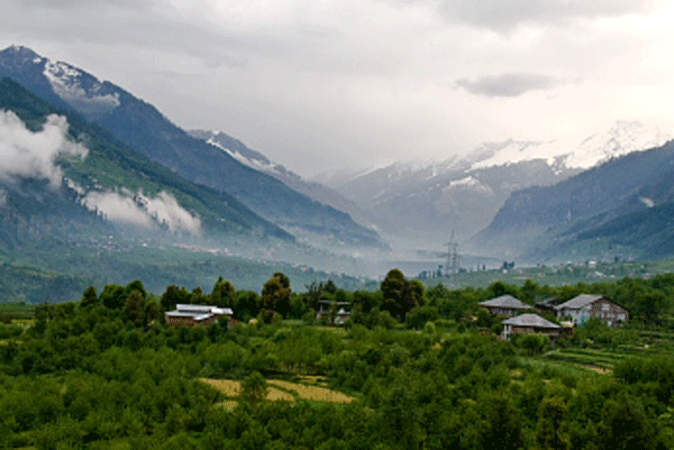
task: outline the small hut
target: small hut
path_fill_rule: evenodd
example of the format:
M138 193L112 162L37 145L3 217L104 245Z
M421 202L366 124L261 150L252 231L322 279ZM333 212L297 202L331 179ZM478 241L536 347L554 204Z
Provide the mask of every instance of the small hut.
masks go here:
M561 326L551 322L536 314L528 313L502 321L504 327L502 335L507 340L512 334L537 333L545 334L553 338L555 338L559 336L562 330Z

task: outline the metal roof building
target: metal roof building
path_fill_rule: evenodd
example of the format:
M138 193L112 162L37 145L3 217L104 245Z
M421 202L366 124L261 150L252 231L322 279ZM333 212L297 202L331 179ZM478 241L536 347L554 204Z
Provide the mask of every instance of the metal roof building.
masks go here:
M491 314L512 317L517 314L517 313L533 309L531 306L510 295L505 295L481 302L478 304L488 309Z
M559 336L562 327L536 314L528 313L502 321L504 328L502 336L507 339L511 334L539 333L554 337Z

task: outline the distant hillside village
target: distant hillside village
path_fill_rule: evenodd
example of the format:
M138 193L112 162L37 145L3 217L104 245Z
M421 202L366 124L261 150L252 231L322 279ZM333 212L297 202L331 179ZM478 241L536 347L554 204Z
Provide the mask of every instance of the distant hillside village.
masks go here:
M629 310L603 295L581 294L566 302L562 302L555 298L548 298L537 303L535 308L510 295L504 295L478 303L492 315L508 318L502 322L503 328L502 337L506 339L514 334L539 333L555 338L572 330L574 326L585 324L591 318L596 318L605 322L610 326L619 324L630 320L631 314ZM534 310L542 314L553 314L560 321L559 325L533 312Z
M580 294L565 302L555 297L546 298L532 306L507 293L478 304L493 317L501 319L502 331L499 337L506 339L519 334L542 334L554 339L572 334L575 327L584 325L588 320L595 318L611 326L622 324L631 320L631 311L604 295ZM233 308L194 304L176 304L175 309L164 313L167 324L178 327L182 325L190 327L210 325L224 319L230 325L240 321L233 319L234 313ZM339 301L323 299L316 303L317 308L313 316L319 322L334 326L346 325L352 316L353 303L348 301ZM250 323L258 321L253 317Z
M177 304L175 310L165 311L165 317L167 324L177 327L182 325L190 327L210 325L220 320L232 321L233 311L231 308L221 308L214 306L207 305ZM340 302L328 300L321 300L316 315L316 320L326 319L330 325L344 325L350 317L352 304L349 302ZM257 319L250 319L254 321Z

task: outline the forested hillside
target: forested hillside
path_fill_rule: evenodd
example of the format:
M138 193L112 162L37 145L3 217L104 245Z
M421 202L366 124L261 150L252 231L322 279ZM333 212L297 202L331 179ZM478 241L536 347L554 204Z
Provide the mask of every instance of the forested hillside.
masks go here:
M245 205L256 214L294 234L305 233L312 237L320 236L331 244L386 248L377 233L353 221L348 214L296 192L275 178L242 164L220 149L190 135L173 123L153 106L112 83L100 81L91 74L62 62L51 61L24 47L10 47L0 51L0 76L9 78L31 90L37 95L68 111L76 111L126 145L135 156L146 158L191 182L208 187L219 194L236 198L236 204Z
M192 213L200 218L206 232L240 235L256 232L285 239L293 239L291 235L261 218L227 194L195 184L181 178L169 170L149 160L118 141L108 133L91 124L75 113L60 110L42 100L8 78L0 79L0 109L13 112L34 132L40 130L48 115L55 114L67 118L69 136L72 140L86 143L87 155L82 161L60 161L66 176L77 184L76 189L59 186L51 191L39 180L23 179L22 183L36 186L40 193L32 195L25 188L20 190L12 189L13 185L5 185L4 189L12 192L19 191L23 200L10 203L20 210L27 203L42 199L43 207L28 208L26 214L30 215L41 214L51 222L58 225L61 220L68 218L68 213L50 216L53 212L49 205L59 201L66 204L61 209L80 210L86 210L76 197L94 191L102 193L127 191L133 194L143 193L152 196L162 191L169 193ZM47 196L51 201L44 201Z
M567 260L574 253L577 259L610 256L650 258L670 254L672 228L667 216L673 202L672 189L674 158L674 146L671 142L659 148L633 153L611 160L600 166L584 172L552 186L528 188L512 194L489 226L472 240L475 247L492 248L505 254L533 261Z

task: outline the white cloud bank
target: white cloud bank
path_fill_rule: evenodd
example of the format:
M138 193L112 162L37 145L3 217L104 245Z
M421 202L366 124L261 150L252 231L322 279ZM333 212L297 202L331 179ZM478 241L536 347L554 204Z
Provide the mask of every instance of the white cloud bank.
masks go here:
M57 189L63 181L63 170L55 163L60 156L79 157L83 159L88 155L88 149L81 144L69 140L67 134L69 126L66 117L55 115L48 116L42 130L35 132L28 129L25 124L14 112L1 110L0 115L0 180L10 181L18 177L46 179L52 189ZM186 232L199 235L202 221L180 206L174 196L162 190L155 198L147 197L141 192L135 194L123 189L123 194L109 191L91 191L85 194L85 190L71 180L66 179L67 186L77 192L84 206L96 211L110 221L140 226L144 228L152 228L158 225L167 228L173 232ZM7 202L6 192L0 190L0 206Z
M85 158L89 152L82 144L69 141L67 134L69 126L65 117L54 115L49 115L41 131L33 132L27 128L21 119L11 111L0 111L0 180L11 180L17 177L25 177L47 179L53 189L59 188L64 174L61 169L56 163L57 158L62 155L67 155Z
M201 220L179 205L175 197L165 191L159 192L157 196L153 198L146 196L141 192L136 194L111 192L91 191L82 198L82 204L91 210L95 210L109 221L151 229L157 225L166 226L171 232L185 232L193 234L199 234L201 229Z

